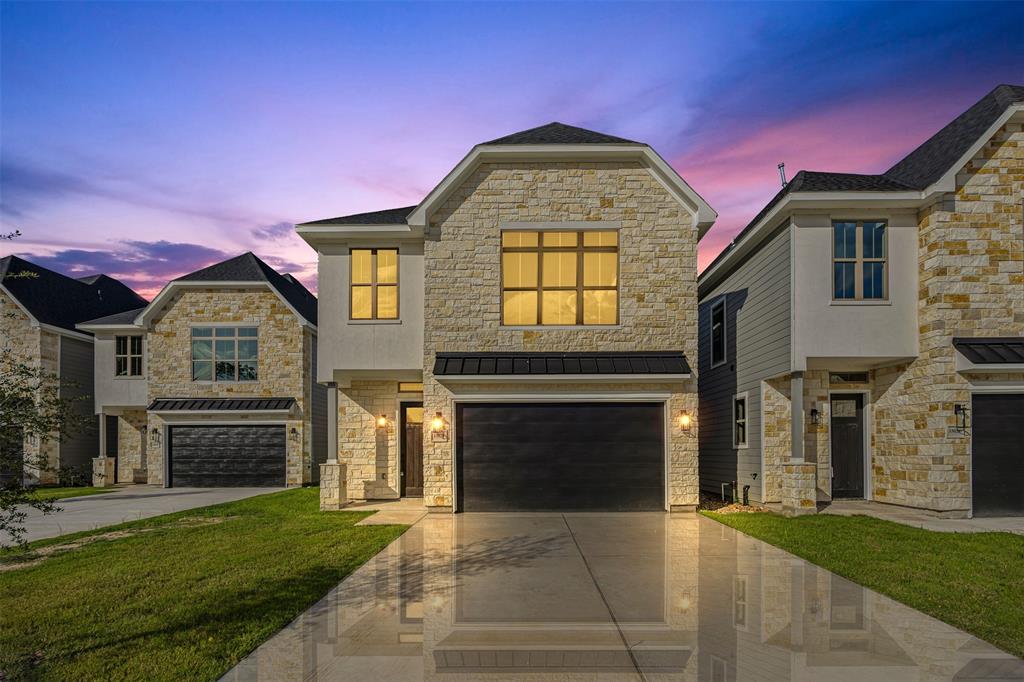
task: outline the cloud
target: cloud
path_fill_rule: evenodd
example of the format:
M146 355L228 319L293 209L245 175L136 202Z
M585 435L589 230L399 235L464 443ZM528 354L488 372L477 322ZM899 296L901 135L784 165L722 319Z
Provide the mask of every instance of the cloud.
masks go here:
M255 228L251 231L256 238L276 241L289 238L294 235L294 227L293 223L285 222L280 222L269 225Z

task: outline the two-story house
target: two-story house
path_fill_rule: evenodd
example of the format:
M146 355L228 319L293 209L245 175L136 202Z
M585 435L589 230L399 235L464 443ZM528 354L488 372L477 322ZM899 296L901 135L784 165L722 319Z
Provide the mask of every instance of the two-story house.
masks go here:
M1024 87L1000 85L884 173L876 175L800 171L700 276L700 465L702 490L712 494L746 493L755 502L780 503L790 513L814 511L818 502L844 497L868 499L962 516L1024 514L1024 487L1019 485L1024 433Z
M318 252L321 317L318 379L329 385L329 454L344 466L348 496L355 499L421 496L430 511L531 510L692 510L698 502L696 381L690 365L697 352L696 245L717 215L649 145L556 123L476 145L418 205L299 224L296 231Z
M144 305L146 301L121 282L105 275L98 275L74 279L10 254L0 260L0 342L10 353L11 359L37 367L60 382L59 395L85 418L93 414L93 361L95 340L92 335L75 329L76 323L96 316L113 314ZM21 450L4 457L4 462L22 461L24 472L1 472L15 477L21 473L32 483L50 484L56 482L60 470L74 470L87 477L91 469L91 459L97 455L97 428L88 421L85 426L47 438L22 434L3 434L3 446Z
M102 423L103 460L96 465L105 483L136 481L180 487L267 486L299 485L319 480L319 465L326 457L326 390L315 383L317 340L317 299L293 276L280 274L250 252L170 281L148 306L80 324L78 328L96 335L96 411Z

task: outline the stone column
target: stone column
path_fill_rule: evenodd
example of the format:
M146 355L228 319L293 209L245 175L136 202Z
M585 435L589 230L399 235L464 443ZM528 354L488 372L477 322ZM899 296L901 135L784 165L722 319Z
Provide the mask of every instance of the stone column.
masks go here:
M105 487L114 485L115 479L115 459L104 456L93 458L92 485L95 487Z
M320 465L320 511L332 511L341 509L348 504L347 491L347 469L346 465L335 460Z
M791 446L790 459L783 464L782 497L782 510L784 515L791 516L816 513L816 464L804 460L804 407L803 403L804 383L803 371L794 371L791 376L791 391L790 395L791 405Z
M327 383L327 408L328 412L327 435L327 463L336 463L338 459L338 397L337 384L333 382Z

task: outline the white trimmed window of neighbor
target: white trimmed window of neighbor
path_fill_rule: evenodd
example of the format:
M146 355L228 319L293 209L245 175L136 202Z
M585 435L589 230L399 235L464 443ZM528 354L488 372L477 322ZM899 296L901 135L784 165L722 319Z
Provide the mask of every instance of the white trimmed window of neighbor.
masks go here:
M252 382L258 380L258 332L255 326L209 326L192 328L191 337L192 380L198 382Z
M142 336L126 336L117 335L115 339L115 377L142 377L143 371Z
M733 445L737 448L743 448L747 447L747 393L734 395L733 402Z
M724 297L712 305L710 317L711 357L711 366L715 367L726 363L726 351L727 347L726 338L726 301Z
M887 227L885 221L833 221L833 300L838 301L878 301L888 299L887 244Z
M618 324L618 264L619 242L617 229L509 229L502 231L501 268L502 324L508 326L577 326Z
M397 248L378 248L374 249L352 248L350 252L350 320L397 320L399 316L399 274L398 261L399 253Z

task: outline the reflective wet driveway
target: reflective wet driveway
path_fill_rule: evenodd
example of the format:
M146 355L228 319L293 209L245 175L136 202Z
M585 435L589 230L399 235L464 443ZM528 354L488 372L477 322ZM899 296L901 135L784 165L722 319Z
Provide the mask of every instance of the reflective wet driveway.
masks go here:
M225 676L229 680L638 680L742 681L828 680L1024 680L1024 663L958 630L713 521L695 515L633 514L476 514L428 516Z

